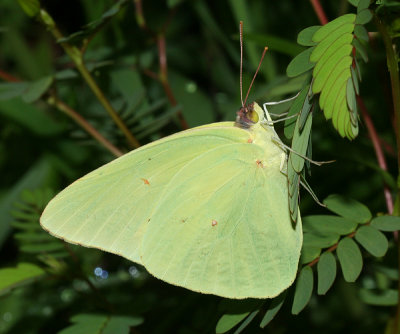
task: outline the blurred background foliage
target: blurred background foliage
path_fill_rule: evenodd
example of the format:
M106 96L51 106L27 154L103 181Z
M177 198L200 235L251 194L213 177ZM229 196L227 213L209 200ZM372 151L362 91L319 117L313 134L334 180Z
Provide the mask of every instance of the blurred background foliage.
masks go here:
M122 258L95 250L65 244L41 230L38 221L41 211L52 196L74 180L136 146L127 141L81 76L71 59L42 23L27 16L16 0L2 0L0 18L0 174L0 268L20 265L13 289L0 287L0 333L55 333L69 326L63 333L76 333L80 323L109 327L110 333L128 333L128 326L135 326L130 333L212 333L226 306L218 297L199 294L167 284L148 275L144 269ZM141 145L186 128L217 121L234 120L240 106L239 77L240 56L238 26L240 20L244 21L244 90L248 87L265 45L270 47L248 99L263 103L293 96L302 88L303 78L287 78L285 71L291 59L306 48L296 44L297 33L306 27L320 24L310 1L221 0L113 1L69 0L68 4L49 0L42 0L41 5L52 17L65 38L61 40L84 51L86 68L124 123ZM335 160L335 163L313 168L309 183L320 199L337 192L366 204L374 215L386 212L383 184L395 187L396 164L395 137L392 125L391 90L382 40L373 32L368 52L369 63L362 66L361 94L378 133L387 159L389 172L383 172L377 164L374 151L362 118L359 137L353 142L340 138L320 112L314 115L312 136L313 156L316 160ZM286 305L265 330L259 328L259 321L253 321L244 332L303 333L336 333L344 330L354 333L381 333L393 312L392 308L366 305L358 296L359 286L371 284L374 268L367 264L358 283L347 284L340 277L326 296L312 296L308 307L297 316L290 315L290 304ZM347 1L324 1L324 10L330 20L355 9ZM84 130L76 121L78 114L117 150L107 149ZM301 197L302 215L327 213L305 193ZM386 18L394 33L398 30L399 2L391 2ZM395 262L395 249L390 247L388 261ZM277 125L278 132L283 139L283 125ZM377 31L372 23L368 23L368 31ZM271 111L281 112L286 106L280 106ZM394 269L390 275L398 280L398 274ZM15 279L15 271L5 273ZM109 316L91 316L86 314L105 314ZM168 64L159 66L165 57Z

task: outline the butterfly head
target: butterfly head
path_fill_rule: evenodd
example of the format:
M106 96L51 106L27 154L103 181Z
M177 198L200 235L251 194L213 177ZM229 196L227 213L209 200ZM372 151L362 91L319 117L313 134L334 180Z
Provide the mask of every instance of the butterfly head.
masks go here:
M235 121L236 126L247 129L254 125L258 123L263 123L265 122L265 118L263 110L260 107L256 102L252 102L251 104L245 105L239 109L237 113L236 122Z

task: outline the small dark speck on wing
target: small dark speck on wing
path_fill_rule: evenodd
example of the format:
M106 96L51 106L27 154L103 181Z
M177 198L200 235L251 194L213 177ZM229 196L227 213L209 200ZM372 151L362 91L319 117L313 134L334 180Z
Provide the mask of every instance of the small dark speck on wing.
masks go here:
M258 167L264 168L264 166L261 160L256 160L256 163Z
M212 226L216 226L218 223L216 220L212 220Z

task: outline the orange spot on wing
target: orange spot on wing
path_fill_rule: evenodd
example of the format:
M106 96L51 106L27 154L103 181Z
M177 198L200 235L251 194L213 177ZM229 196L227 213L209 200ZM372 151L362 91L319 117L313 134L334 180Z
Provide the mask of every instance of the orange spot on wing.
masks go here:
M264 166L261 160L256 160L256 163L258 167L264 168Z
M253 141L250 137L247 141L247 143L252 143Z
M143 184L150 185L150 183L147 179L143 178L140 179L145 183Z
M216 220L212 220L212 226L216 226L218 223Z

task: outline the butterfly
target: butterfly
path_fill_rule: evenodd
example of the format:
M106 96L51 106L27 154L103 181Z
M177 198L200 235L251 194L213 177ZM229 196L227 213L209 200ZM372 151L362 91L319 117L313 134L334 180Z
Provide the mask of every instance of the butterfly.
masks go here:
M195 291L234 299L275 297L292 284L296 276L302 243L302 231L300 215L296 223L292 223L288 203L288 182L285 173L287 155L274 129L270 115L255 102L247 105L243 102L235 122L221 122L209 124L177 133L141 147L91 172L73 183L51 200L45 209L40 220L42 227L53 235L68 242L88 247L93 247L122 256L145 267L152 275L166 282Z

